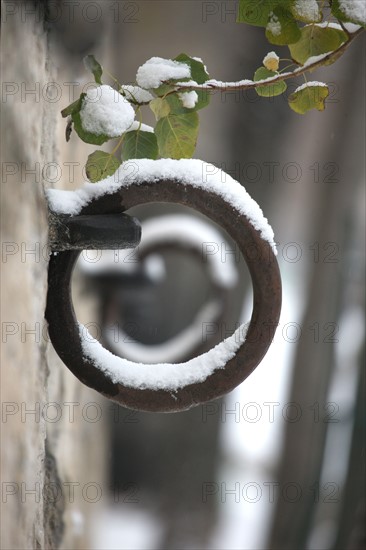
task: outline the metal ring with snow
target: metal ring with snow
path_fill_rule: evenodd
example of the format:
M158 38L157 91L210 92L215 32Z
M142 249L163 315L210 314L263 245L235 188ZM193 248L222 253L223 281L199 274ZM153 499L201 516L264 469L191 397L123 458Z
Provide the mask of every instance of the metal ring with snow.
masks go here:
M269 348L279 319L281 304L281 282L272 230L258 205L238 182L214 166L198 160L179 160L163 159L156 161L143 159L125 162L114 175L96 184L86 184L75 192L48 190L48 199L51 212L56 216L89 216L124 212L133 206L154 202L178 203L193 208L206 215L228 232L237 244L248 266L253 286L253 311L249 326L242 325L228 338L204 354L184 363L172 364L138 364L116 356L103 348L76 319L71 298L71 274L80 251L65 250L50 257L46 316L49 326L49 335L56 351L65 364L83 383L124 406L145 411L168 412L181 411L222 396L236 387L256 368Z
M190 214L174 213L151 217L141 222L141 229L145 239L134 249L119 250L117 256L114 250L102 250L97 262L90 263L82 255L77 263L77 267L85 278L96 282L96 289L98 289L98 280L104 281L104 285L108 285L108 277L121 277L119 285L123 285L123 276L128 275L130 279L141 276L141 270L147 279L158 285L166 277L163 257L173 251L185 254L193 261L201 264L206 278L206 283L211 289L211 297L199 309L190 323L177 334L158 344L141 343L136 335L125 333L119 314L119 305L113 293L108 301L106 316L109 322L103 322L101 331L104 346L114 354L134 362L151 363L174 362L182 362L206 351L217 341L217 332L212 327L221 327L227 311L230 292L238 283L239 275L236 263L237 255L230 254L222 260L222 250L227 251L230 246L223 233L217 230L211 222ZM203 338L203 327L210 328Z

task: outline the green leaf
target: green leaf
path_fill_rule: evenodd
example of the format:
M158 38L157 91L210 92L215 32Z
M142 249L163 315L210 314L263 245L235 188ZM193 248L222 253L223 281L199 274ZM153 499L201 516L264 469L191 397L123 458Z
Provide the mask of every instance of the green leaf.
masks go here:
M289 96L289 105L291 109L300 114L304 114L311 109L316 109L322 112L325 108L325 100L329 93L328 87L320 84L313 83L308 85L295 92Z
M72 131L72 127L73 123L71 119L67 122L66 130L65 128L65 135L66 141L67 143L70 139Z
M99 63L95 58L94 55L88 55L82 60L84 61L84 65L86 69L91 71L94 76L96 84L102 84L102 80L101 79L103 72L102 66Z
M292 0L240 0L237 21L247 23L251 25L265 27L267 26L269 15L276 7L289 8Z
M341 21L345 22L349 22L360 25L366 28L366 4L364 0L356 0L352 3L348 0L333 0L331 5L331 9L332 13L335 17Z
M81 96L80 98L61 111L61 114L63 118L67 118L66 117L71 115L75 112L80 110L82 102L81 101ZM84 96L85 96L85 94L81 94Z
M199 124L198 114L195 112L179 115L170 114L166 117L160 119L155 127L155 131L158 143L160 156L166 158L172 158L176 159L185 158L189 158L193 155L195 148L198 134Z
M269 15L269 19L266 28L265 34L268 41L273 44L278 45L284 45L296 43L300 39L301 35L300 30L291 12L283 7L277 7Z
M185 79L188 80L193 80L199 84L203 84L210 78L204 65L203 62L196 60L184 53L182 53L176 57L174 61L182 62L186 64L190 67L191 73L191 79ZM206 107L209 103L210 99L210 95L209 91L205 90L196 90L198 97L196 104L193 109L188 109L184 108L181 102L178 97L181 108L185 110L183 111L180 110L181 113L199 110ZM173 94L168 96L167 95L167 99L175 96ZM174 110L171 105L172 111L179 112ZM179 109L178 104L176 104L177 109ZM184 81L184 79L180 81Z
M195 106L191 108L187 108L183 106L182 99L178 96L181 94L188 93L191 91L188 89L182 92L169 94L165 99L170 107L170 112L173 114L188 114L192 112L197 111L207 106L210 99L210 95L209 91L203 90L204 91L195 90L197 94L198 98Z
M322 19L322 13L319 7L318 3L314 2L312 5L303 0L299 0L292 3L290 9L295 19L302 22L307 23L319 23Z
M156 136L153 132L149 132L138 130L134 130L126 133L124 140L122 152L122 162L131 159L139 159L143 158L154 159L158 158L158 145Z
M303 64L311 57L316 56L336 50L341 44L347 40L347 36L345 32L340 30L329 27L322 27L315 25L310 25L302 28L300 40L295 44L290 45L289 48L292 58L298 63Z
M74 124L74 128L77 133L82 140L86 143L97 145L101 145L112 138L110 136L103 134L97 135L84 130L82 126L81 118L80 115L80 111L76 112L73 112L72 116L72 120Z
M162 118L167 116L170 112L170 107L168 101L165 99L160 98L156 98L152 100L151 100L149 104L150 108L153 112L155 116L156 120L158 120Z
M153 89L153 93L157 95L158 97L162 97L169 93L174 91L175 90L175 86L172 84L162 84L157 88ZM188 79L180 79L176 81L183 81Z
M103 151L97 150L88 156L86 167L86 174L89 180L94 183L103 179L108 176L113 175L121 163L116 157L110 154Z
M202 61L198 61L198 60L191 57L184 53L179 54L174 60L179 62L184 63L190 67L191 73L191 78L188 80L193 80L199 84L203 84L205 82L210 78Z
M264 97L272 97L280 95L286 91L287 85L285 81L281 81L276 83L269 83L268 85L255 88L258 95ZM255 82L269 78L278 75L278 73L267 69L265 67L261 67L257 69L254 75L254 80Z

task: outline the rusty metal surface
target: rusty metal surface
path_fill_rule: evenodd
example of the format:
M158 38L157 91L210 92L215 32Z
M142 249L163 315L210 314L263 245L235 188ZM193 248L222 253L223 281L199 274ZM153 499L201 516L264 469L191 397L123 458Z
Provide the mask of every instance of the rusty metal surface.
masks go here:
M63 215L50 215L50 248L52 251L92 249L110 249L114 250L126 248L133 248L137 246L141 239L141 226L139 222L136 218L119 213L112 214L67 216Z
M83 383L101 393L105 396L127 407L144 411L167 412L181 411L222 396L230 391L247 378L260 362L270 346L279 318L281 306L281 280L277 261L270 246L253 227L245 216L239 214L218 195L187 185L178 185L173 181L162 180L156 182L129 186L111 194L96 199L83 208L81 215L96 215L123 212L136 205L153 202L168 202L181 204L193 208L206 215L227 231L237 244L248 266L253 286L253 311L246 339L233 358L227 362L225 368L214 371L204 382L188 385L173 393L166 390L134 389L114 382L83 355L79 330L71 298L71 275L80 251L63 251L51 257L49 266L48 289L46 316L49 326L49 335L56 351L65 364Z

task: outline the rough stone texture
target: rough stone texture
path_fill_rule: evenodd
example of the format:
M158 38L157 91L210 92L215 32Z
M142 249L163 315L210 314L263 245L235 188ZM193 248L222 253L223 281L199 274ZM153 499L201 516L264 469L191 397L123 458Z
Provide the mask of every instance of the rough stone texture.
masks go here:
M92 401L98 403L98 395L81 386L60 362L48 342L44 319L48 260L47 241L48 235L47 212L43 191L45 167L57 161L56 135L58 104L44 100L47 83L58 79L49 60L48 37L42 18L44 3L2 1L3 46L2 189L1 199L2 213L2 354L1 379L2 419L1 442L2 516L1 547L5 549L47 548L85 548L90 545L87 537L93 487L85 499L82 490L87 482L103 486L103 463L100 458L103 438L102 419L96 423L86 421L83 406ZM80 405L66 406L70 402ZM90 419L94 412L89 408Z

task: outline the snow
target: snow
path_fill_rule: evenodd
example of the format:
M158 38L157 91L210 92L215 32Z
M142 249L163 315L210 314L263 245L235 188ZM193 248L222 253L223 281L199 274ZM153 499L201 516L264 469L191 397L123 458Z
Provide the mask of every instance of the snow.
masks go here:
M206 262L212 281L221 288L231 288L237 283L238 275L235 265L234 255L231 255L222 262L221 253L223 246L229 246L220 232L206 222L198 218L192 216L181 214L173 214L171 215L161 216L147 220L142 223L142 230L143 238L138 248L142 252L151 246L157 243L177 243L185 247L189 247L198 250L202 255L203 262Z
M156 254L150 254L144 259L143 264L143 269L149 279L155 283L159 283L163 281L166 277L166 265L164 259L162 255Z
M203 64L205 72L208 74L208 70L206 65L204 63L202 59L203 58L198 57L194 57L194 56L191 58Z
M273 59L277 61L279 61L279 56L273 51L271 51L264 57L263 62L264 64L267 60L271 60Z
M184 107L190 109L194 108L198 100L198 94L194 91L190 91L192 92L186 92L178 94L181 100Z
M366 25L366 4L364 0L339 0L339 7L344 14L349 18L359 22Z
M221 233L216 228L205 221L191 215L179 214L173 214L151 218L143 221L141 225L143 237L140 244L135 249L105 250L99 251L96 259L89 257L90 251L81 254L78 263L83 272L94 274L107 271L135 273L139 267L139 255L144 255L146 250L155 245L175 243L180 246L198 251L207 265L208 272L212 282L222 289L233 288L238 281L238 274L235 263L235 258L234 254L226 255L223 262L222 257L222 250L229 250L229 245ZM153 255L148 255L144 262L144 268L150 275L152 270L151 265L147 264L147 260L151 261ZM161 274L161 265L158 270Z
M207 81L206 80L205 84L199 85L196 81L192 80L188 81L180 82L175 83L175 85L181 87L181 86L192 87L200 87L198 88L204 87L209 82Z
M134 273L141 265L137 259L153 246L174 243L179 246L195 250L202 255L202 260L206 263L208 272L211 279L218 287L225 289L231 288L238 282L238 274L235 264L235 257L231 254L222 261L221 250L229 251L229 245L217 229L205 221L191 215L179 214L173 214L148 219L142 222L142 230L143 238L139 246L135 249L113 251L109 250L100 251L96 261L90 261L82 254L79 259L78 264L82 271L94 275L105 271ZM191 324L177 335L162 344L150 346L142 344L128 335L119 327L112 325L103 329L103 337L108 344L108 348L114 353L132 361L151 363L170 362L181 360L202 343L202 333L203 323L217 322L219 316L222 312L222 303L216 300L212 300L202 307ZM165 275L165 264L162 256L157 254L148 254L142 264L143 271L153 280L162 280Z
M135 112L132 106L124 97L111 87L106 84L101 86L92 88L88 90L84 99L80 112L81 122L83 129L96 135L104 134L112 138L121 136L131 125L135 116Z
M330 51L316 56L312 56L308 58L302 66L296 69L295 69L294 73L296 73L298 71L302 70L307 67L316 63L324 59L329 55L333 53L333 51Z
M103 336L108 345L109 349L118 355L132 361L145 363L156 364L164 362L175 362L181 360L202 344L202 332L207 323L215 323L222 312L222 304L218 301L212 300L201 308L189 326L173 337L161 344L147 345L141 343L135 340L124 332L120 327L116 334L116 327L112 325L103 330Z
M178 185L190 185L201 190L213 193L220 197L232 207L234 215L245 215L254 228L260 232L262 238L270 244L274 253L277 254L273 231L259 206L250 196L242 185L227 174L213 165L197 159L162 159L158 160L144 159L134 159L123 163L114 174L96 183L85 183L82 187L75 191L56 190L52 189L46 190L50 209L57 214L76 215L92 200L102 196L116 192L121 189L134 185L162 180L172 180Z
M90 251L82 251L77 264L83 273L94 275L107 272L110 273L137 273L139 266L139 262L136 253L131 249L120 249L116 250L104 250L96 251L97 256L90 258Z
M322 82L314 81L310 81L312 82L307 82L295 89L294 93L300 92L300 91L309 87L327 87L327 84L326 84Z
M273 71L277 71L279 66L279 57L274 51L270 51L263 59L263 65L269 70Z
M79 323L80 335L84 356L109 377L113 383L118 383L137 389L167 390L173 392L190 384L204 382L216 369L223 369L229 360L233 358L238 350L244 342L247 330L247 325L242 325L228 338L207 352L186 362L173 364L169 363L148 364L136 363L116 356L104 348L98 341L94 339L83 325Z
M138 130L151 133L154 133L154 128L150 126L143 123L141 123L138 121L134 121L130 127L126 130L126 132L135 131L133 130Z
M154 96L149 92L138 86L130 85L121 85L121 89L125 94L128 100L136 101L138 103L147 103L154 99Z
M338 23L328 21L324 21L324 22L314 24L315 27L326 28L330 28L335 29L340 31L344 31L343 30L342 26Z
M320 17L319 7L316 0L296 0L294 4L294 9L299 17L306 19L308 21L319 21Z
M350 33L352 34L358 31L361 27L362 26L352 23L344 22L346 23L343 23L344 28Z
M281 34L281 24L278 18L272 11L269 15L269 21L266 28L269 32L271 32L273 36L277 36Z
M187 64L169 59L166 59L158 57L153 57L140 66L137 72L136 79L139 86L146 89L152 89L157 88L164 82L175 79L188 78L191 76L190 68Z

